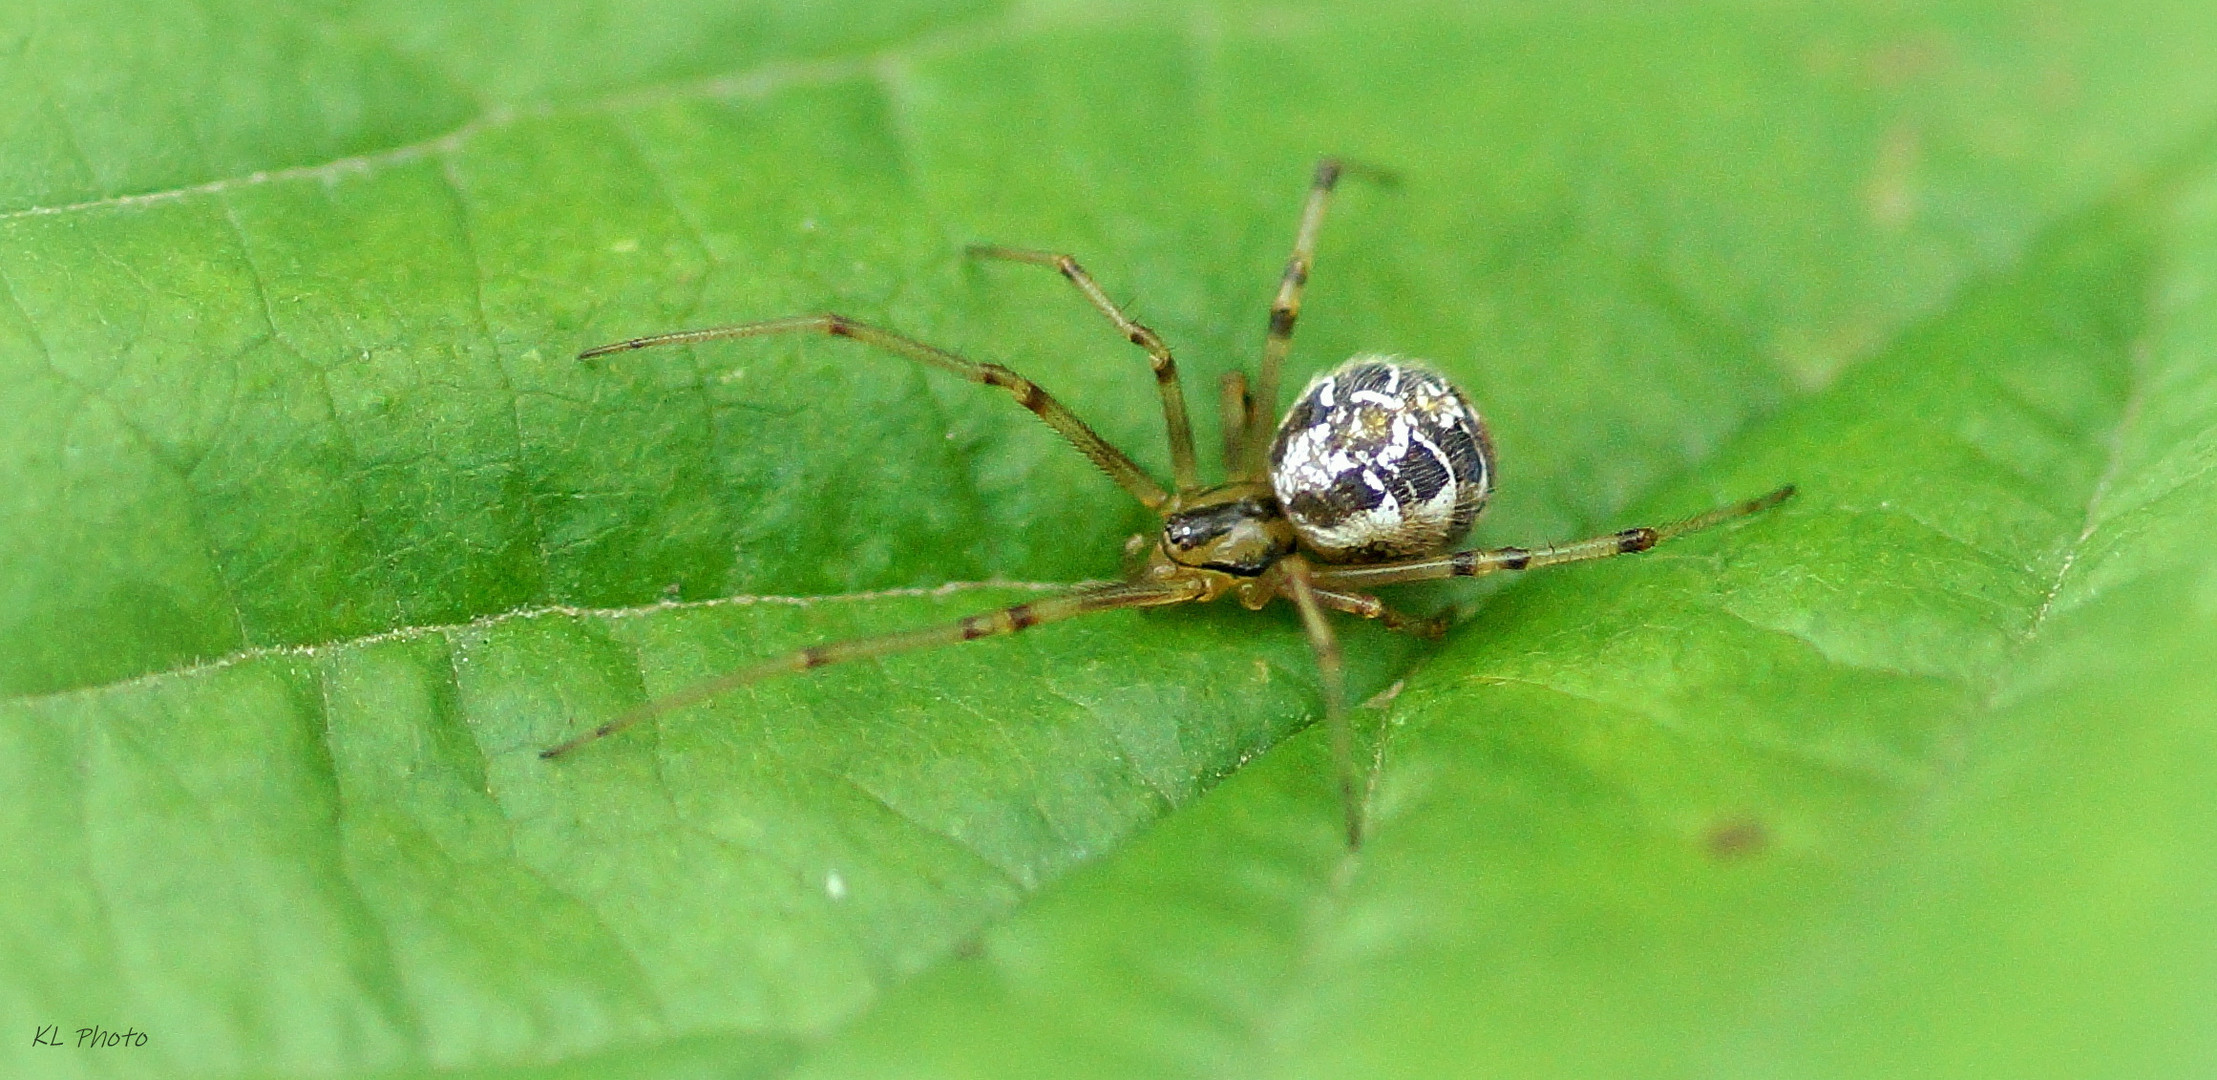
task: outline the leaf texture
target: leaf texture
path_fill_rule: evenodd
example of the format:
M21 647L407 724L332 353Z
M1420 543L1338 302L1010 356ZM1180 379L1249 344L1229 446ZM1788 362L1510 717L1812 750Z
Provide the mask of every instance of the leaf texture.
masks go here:
M2198 4L1202 6L248 3L140 13L40 0L0 24L0 715L0 1011L16 1033L0 1072L32 1076L2151 1076L2209 1070L2216 595L2207 524L2217 506L2217 28ZM1462 383L1490 418L1503 481L1480 541L1530 544L1669 517L1797 481L1782 510L1636 558L1394 599L1472 613L1439 648L1347 627L1374 780L1374 842L1352 859L1336 844L1311 660L1285 612L1130 612L757 685L550 765L534 752L635 702L781 648L935 622L1110 575L1148 516L1006 399L837 341L735 342L576 364L579 347L686 326L833 308L1025 372L1160 474L1167 461L1145 363L1048 273L959 261L974 240L1069 250L1174 345L1196 401L1257 348L1310 160L1331 151L1393 166L1398 188L1342 187L1307 296L1292 379L1360 350L1425 356ZM90 1025L148 1032L146 1047L66 1045Z

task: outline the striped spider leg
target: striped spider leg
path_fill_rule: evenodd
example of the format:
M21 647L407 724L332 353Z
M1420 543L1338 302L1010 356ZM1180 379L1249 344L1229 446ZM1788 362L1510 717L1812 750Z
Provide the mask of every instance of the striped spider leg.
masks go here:
M1327 567L1317 575L1319 583L1349 588L1372 588L1385 585L1485 575L1501 571L1517 571L1594 560L1646 551L1662 542L1760 512L1780 504L1795 495L1795 486L1788 484L1758 497L1657 526L1637 527L1587 539L1532 548L1509 547L1465 550L1392 562Z

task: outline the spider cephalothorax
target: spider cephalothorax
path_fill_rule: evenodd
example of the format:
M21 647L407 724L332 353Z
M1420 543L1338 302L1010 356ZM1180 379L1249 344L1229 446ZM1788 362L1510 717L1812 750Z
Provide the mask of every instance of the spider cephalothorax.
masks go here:
M1178 566L1209 569L1240 577L1258 576L1297 548L1297 536L1270 487L1252 482L1234 482L1197 492L1176 509L1166 512L1160 542L1162 554Z
M971 255L1054 267L1131 342L1149 353L1167 427L1174 486L1169 491L1042 388L1001 365L980 363L838 314L802 316L644 337L586 350L582 359L646 347L803 331L848 338L1008 392L1163 520L1158 540L1150 546L1140 537L1125 580L969 617L949 625L820 645L777 656L642 705L542 753L549 759L654 716L759 679L910 649L1009 633L1091 612L1211 601L1229 593L1253 609L1283 597L1296 605L1321 670L1348 844L1359 845L1364 823L1345 710L1341 658L1327 609L1375 619L1396 630L1437 634L1444 620L1405 617L1363 590L1382 585L1532 568L1646 550L1663 540L1757 511L1789 497L1792 487L1681 521L1544 547L1447 550L1467 534L1493 490L1492 448L1477 410L1444 376L1420 364L1387 356L1361 355L1314 379L1272 432L1279 374L1296 322L1327 198L1347 166L1330 158L1318 163L1289 263L1272 306L1254 391L1238 370L1222 382L1225 482L1202 485L1184 395L1169 348L1154 331L1129 318L1069 255L1022 249L973 246Z

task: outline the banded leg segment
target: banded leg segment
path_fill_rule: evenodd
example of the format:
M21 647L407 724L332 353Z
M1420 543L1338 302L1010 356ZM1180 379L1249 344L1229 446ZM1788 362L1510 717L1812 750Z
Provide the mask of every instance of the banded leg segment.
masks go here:
M1347 843L1350 850L1359 849L1363 837L1364 813L1353 757L1352 737L1346 708L1344 665L1340 647L1325 614L1325 604L1315 586L1310 567L1297 555L1282 561L1287 594L1299 611L1303 626L1321 672L1336 783L1342 802Z
M1388 630L1425 638L1439 638L1444 632L1450 620L1447 614L1425 617L1412 616L1392 608L1376 597L1364 593L1339 591L1317 587L1314 591L1320 603L1328 608L1366 619L1375 619Z
M1329 198L1343 174L1357 174L1386 184L1395 180L1391 172L1327 157L1317 162L1297 233L1293 253L1282 275L1280 286L1273 302L1250 414L1245 446L1246 466L1238 475L1239 479L1260 480L1267 477L1267 454L1278 409L1280 372L1299 313L1303 291L1312 266L1318 236Z
M1244 447L1253 404L1245 373L1235 369L1223 374L1220 384L1220 418L1222 427L1224 471L1227 478L1239 476L1245 465Z
M851 339L957 375L968 380L1003 389L1086 456L1109 477L1151 510L1165 504L1169 495L1129 457L1109 443L1039 385L998 364L974 362L948 351L834 313L798 316L649 336L592 348L578 354L583 361L616 353L652 347L791 333L818 333Z
M696 704L766 678L809 671L833 664L1018 632L1039 625L1101 611L1182 603L1196 599L1203 588L1198 582L1168 586L1118 585L1089 589L967 617L949 624L829 643L785 653L694 684L669 695L642 704L593 729L539 753L541 758L552 759L662 714Z
M965 250L973 258L997 259L1047 267L1057 270L1133 344L1139 346L1148 354L1164 412L1175 485L1179 491L1195 491L1199 486L1193 430L1175 361L1167 345L1154 330L1132 319L1116 305L1072 256L1065 254L988 245L972 245Z
M1480 576L1503 570L1525 570L1645 551L1666 540L1708 528L1773 507L1794 495L1794 487L1789 485L1759 497L1659 526L1634 528L1594 538L1529 549L1513 547L1471 550L1392 563L1324 567L1317 571L1316 580L1324 587L1366 589L1382 585L1447 578Z

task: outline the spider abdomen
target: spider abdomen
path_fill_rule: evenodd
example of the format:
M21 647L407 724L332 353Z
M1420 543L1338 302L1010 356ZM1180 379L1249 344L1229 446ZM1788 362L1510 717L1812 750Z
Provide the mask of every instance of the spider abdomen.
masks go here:
M1312 380L1282 420L1270 450L1271 484L1303 547L1329 562L1364 562L1415 556L1440 550L1466 536L1492 491L1491 447L1479 414L1461 392L1434 370L1394 357L1362 354Z

